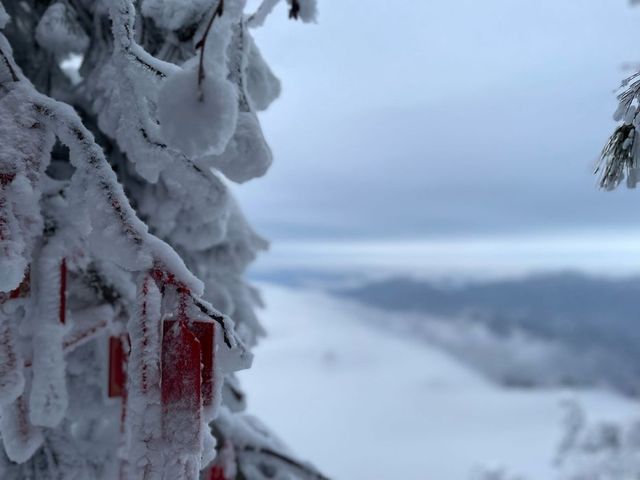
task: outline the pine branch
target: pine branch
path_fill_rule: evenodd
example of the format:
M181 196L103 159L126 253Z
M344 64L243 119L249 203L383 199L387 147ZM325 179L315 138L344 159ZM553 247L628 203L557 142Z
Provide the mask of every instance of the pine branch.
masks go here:
M130 239L135 246L139 248L146 246L154 253L156 262L164 266L175 263L182 263L175 252L167 245L155 238L150 246L148 240L152 236L141 229L143 225L137 218L115 177L100 148L94 141L90 132L83 126L81 121L73 110L65 108L63 113L60 104L33 91L33 106L36 112L42 116L42 120L53 123L63 143L67 143L69 147L85 153L82 164L75 164L76 168L88 168L93 172L86 176L96 182L99 190L103 193L106 205L110 205L112 211L126 237ZM168 275L187 287L195 306L204 314L221 325L224 333L225 344L230 348L240 347L244 357L246 351L242 341L234 334L229 331L228 322L209 305L193 293L194 288L197 284L196 292L200 292L200 282L193 276L186 277L171 271ZM165 252L171 252L172 259L163 260L158 247ZM4 53L0 48L0 53L6 57Z
M176 480L199 479L198 466L211 460L215 451L201 449L213 443L208 425L227 422L232 432L242 434L242 415L235 413L245 397L233 384L216 397L234 371L250 366L251 346L262 331L253 313L254 299L241 275L261 246L218 174L237 182L263 174L271 158L259 123L251 106L254 94L264 109L277 95L279 85L245 29L248 20L239 9L225 9L224 0L210 0L207 5L189 0L178 13L165 2L148 8L136 0L110 0L105 11L81 0L24 1L27 22L15 21L10 25L11 45L0 32L0 102L5 109L0 127L19 156L2 162L0 174L0 246L12 248L1 265L8 270L0 295L0 399L4 413L0 426L4 447L0 451L19 464L14 470L36 477L52 476L46 469L55 465L55 477L92 477L117 456L123 461L113 474L137 478L153 471ZM264 433L261 443L239 451L249 464L266 465L299 478L327 480L312 467L281 452L270 434ZM83 36L83 52L81 88L71 91L48 48L73 49L74 41L54 45L60 32ZM211 108L220 115L205 116L196 124L213 126L199 133L186 122L177 124L187 142L200 142L202 149L172 141L170 118L199 119L195 96L210 85L231 108ZM123 409L117 413L117 402L101 399L105 385L91 376L106 368L128 373L109 377L108 387L119 384ZM207 280L207 291L235 307L233 321L204 299L204 285L186 266ZM290 17L306 20L316 3L288 0ZM112 335L122 347L128 333L130 355L93 347ZM206 56L207 42L219 34L229 56ZM34 311L41 327L18 332L21 319ZM192 438L186 446L182 430L170 427L175 418L187 419ZM86 106L79 116L69 105L35 91L59 93L67 102ZM79 422L78 445L66 441L70 420ZM73 26L59 32L53 27L67 24L54 14L63 7ZM258 10L263 19L280 0L264 0ZM244 83L250 67L258 74L252 90ZM33 31L42 21L43 31L39 48L33 41ZM21 197L20 182L32 184L34 195ZM185 71L179 65L186 61L199 61L197 69ZM182 90L171 81L180 74L186 79ZM181 335L161 337L178 324ZM115 424L119 412L121 430L108 428L105 423ZM62 443L42 444L57 433ZM194 52L192 44L196 32L203 32ZM208 157L225 157L226 167ZM229 402L230 409L218 409L219 403ZM162 102L167 98L180 99L172 105ZM186 384L180 380L187 372L191 380ZM125 445L150 446L126 450ZM137 296L129 291L135 281ZM217 134L220 141L206 143ZM168 245L174 244L182 257Z
M601 173L600 187L607 190L612 190L616 188L625 176L629 174L630 170L636 166L634 157L636 130L633 125L624 124L617 128L613 134L609 139L601 154L600 162L595 170L595 174Z
M166 78L173 65L162 61L152 56L136 43L133 35L134 29L135 10L130 0L113 0L114 2L111 7L112 20L113 24L113 34L114 42L125 56L131 59L147 71L152 73L159 78Z

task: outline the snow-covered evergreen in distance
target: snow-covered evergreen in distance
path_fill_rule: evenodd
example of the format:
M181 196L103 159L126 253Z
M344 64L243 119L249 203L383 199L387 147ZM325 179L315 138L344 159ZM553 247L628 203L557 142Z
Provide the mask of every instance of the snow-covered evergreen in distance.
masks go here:
M634 480L640 478L640 420L625 423L608 421L591 421L582 406L576 401L568 401L564 403L566 408L564 437L559 444L554 462L554 480ZM472 480L536 480L513 474L503 469L485 469L472 476Z
M277 2L267 0L252 14L245 13L245 0L25 0L0 2L0 305L0 476L3 480L136 479L156 480L324 478L310 465L297 461L273 435L244 413L244 396L233 373L251 366L251 350L263 332L253 310L260 302L258 292L243 279L243 271L267 243L253 232L220 176L240 183L264 175L272 159L255 112L267 108L280 92L280 84L262 57L249 31L263 24ZM288 0L289 16L307 22L315 19L315 0ZM80 83L69 78L59 66L71 53L82 57Z
M556 462L559 473L559 478L563 480L633 480L640 477L640 421L626 423L614 422L591 422L582 407L576 402L567 403L567 413L565 423L565 437L560 446Z
M640 477L640 422L613 423L609 422L589 424L581 407L578 403L569 405L566 423L566 434L558 454L557 462L562 480L632 480ZM622 81L618 97L619 105L613 117L619 124L603 149L596 173L600 174L600 187L613 191L625 179L628 188L635 188L640 180L640 154L638 138L638 128L640 124L640 70ZM638 0L631 0L631 4L639 4Z
M600 175L600 186L607 190L614 190L625 179L628 188L635 188L640 181L640 154L638 138L638 128L640 124L640 70L624 79L620 85L618 97L619 104L613 119L619 123L602 151L599 164L596 168L595 173ZM640 4L639 0L629 0L632 5Z

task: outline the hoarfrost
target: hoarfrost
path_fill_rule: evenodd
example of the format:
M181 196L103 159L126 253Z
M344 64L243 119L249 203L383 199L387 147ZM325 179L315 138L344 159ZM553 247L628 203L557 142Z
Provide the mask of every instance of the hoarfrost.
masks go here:
M281 87L248 33L245 0L206 1L144 0L138 9L132 0L77 2L56 0L44 8L31 8L28 2L0 3L0 29L12 21L6 37L0 32L0 377L1 476L14 480L29 471L38 478L115 480L123 475L150 480L194 480L221 466L229 474L249 474L260 460L237 449L234 423L245 421L230 413L220 422L220 411L241 412L245 402L234 372L251 366L251 348L263 333L254 310L258 303L254 289L242 277L248 265L267 244L249 226L220 174L240 183L266 173L272 158L255 111L266 108L278 95ZM59 69L62 59L76 51L80 70L75 86ZM294 459L271 466L283 479L295 463ZM269 448L284 448L274 441Z

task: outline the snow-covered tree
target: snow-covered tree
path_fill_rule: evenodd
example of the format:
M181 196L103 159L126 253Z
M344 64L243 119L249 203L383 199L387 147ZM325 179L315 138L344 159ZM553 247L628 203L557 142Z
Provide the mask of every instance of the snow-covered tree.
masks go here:
M619 105L614 115L614 119L619 123L602 151L600 160L595 173L600 175L600 186L607 190L613 190L626 179L627 188L635 188L640 181L640 165L639 158L640 154L638 138L638 128L640 124L640 70L622 81L618 97ZM631 4L639 4L640 0L631 0Z
M579 404L572 402L568 406L565 424L565 436L559 448L556 463L559 480L634 480L640 478L640 422L634 421L624 424L609 422L589 422L585 413Z
M263 332L253 309L260 303L259 295L243 278L244 269L267 244L248 225L222 177L240 183L264 175L272 160L256 112L265 109L279 95L280 85L251 36L251 29L261 27L279 0L264 0L253 14L247 14L244 0L4 0L0 5L0 308L0 477L4 480L118 480L270 479L323 478L311 466L295 460L271 432L243 413L245 398L233 373L251 366L251 349ZM308 22L315 18L315 0L287 0L290 17Z
M584 411L576 402L568 405L568 412L565 423L565 437L560 446L556 463L561 480L628 480L640 478L640 422L636 421L625 424L619 424L607 422L588 423ZM596 172L600 177L600 186L607 190L615 190L624 180L628 188L635 188L640 181L640 144L638 140L638 129L640 125L640 70L622 81L618 97L619 104L613 118L619 123L602 151ZM631 0L631 4L639 4L639 0Z

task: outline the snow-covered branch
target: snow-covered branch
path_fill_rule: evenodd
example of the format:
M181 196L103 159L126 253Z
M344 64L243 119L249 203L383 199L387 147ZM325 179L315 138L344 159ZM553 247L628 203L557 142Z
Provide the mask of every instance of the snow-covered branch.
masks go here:
M220 176L239 183L263 175L273 160L256 112L267 108L280 92L280 83L268 67L249 32L244 0L158 0L98 2L55 0L45 6L34 0L0 6L0 180L0 434L5 449L0 455L0 477L14 480L27 471L38 471L36 478L156 479L195 480L205 468L248 478L264 457L272 457L275 470L294 478L323 478L278 448L268 437L254 450L242 435L221 435L219 412L243 409L244 396L233 373L252 364L251 348L264 332L254 311L259 302L257 292L242 277L247 266L267 244L250 227ZM307 20L316 3L310 0L289 5L300 19ZM63 73L61 62L73 54L82 63L78 71ZM237 432L241 416L228 413L223 423Z

